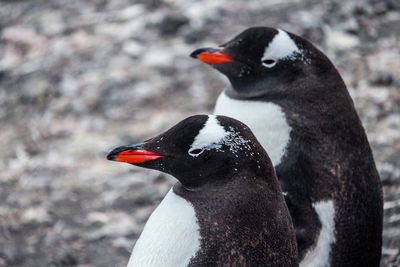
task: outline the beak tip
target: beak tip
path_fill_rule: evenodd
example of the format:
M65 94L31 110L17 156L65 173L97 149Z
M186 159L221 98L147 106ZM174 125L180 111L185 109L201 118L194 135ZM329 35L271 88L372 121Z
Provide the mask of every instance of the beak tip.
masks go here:
M125 146L121 146L119 147L118 147L114 149L110 152L108 154L106 157L108 160L114 161L117 161L117 157L119 153L125 151L129 149L129 147Z
M191 58L198 59L198 55L202 52L198 50L201 50L199 49L198 49L194 51L189 55Z
M112 153L110 153L105 157L109 160L112 161L116 161L116 155Z
M204 52L209 52L211 53L218 52L221 50L213 48L208 48L208 47L206 48L200 48L193 51L190 55L190 57L197 59L199 59L199 55L203 53Z

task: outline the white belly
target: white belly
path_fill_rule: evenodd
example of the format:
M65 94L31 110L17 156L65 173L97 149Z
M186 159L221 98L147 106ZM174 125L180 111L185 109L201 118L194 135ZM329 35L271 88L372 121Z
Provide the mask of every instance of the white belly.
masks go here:
M200 246L200 240L199 229L194 209L191 203L177 195L171 189L159 205L154 211L147 222L141 235L136 243L131 256L129 260L128 267L151 267L155 266L172 267L187 266L191 259L196 253Z
M291 129L286 120L286 118L280 106L271 102L252 101L244 100L238 100L230 98L223 91L220 95L217 101L214 112L215 115L223 115L234 118L246 124L252 131L260 143L267 152L274 166L276 166L280 163L290 139L290 133Z

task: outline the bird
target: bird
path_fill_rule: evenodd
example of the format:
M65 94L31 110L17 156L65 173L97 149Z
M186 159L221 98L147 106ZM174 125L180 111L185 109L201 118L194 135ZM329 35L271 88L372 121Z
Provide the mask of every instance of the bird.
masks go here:
M162 171L175 177L177 181L151 215L133 249L128 266L275 266L298 266L296 239L292 222L274 169L266 151L261 146L248 127L239 121L225 116L203 115L196 115L185 119L163 133L142 143L114 148L106 157L110 160L128 163L141 167Z
M379 266L381 254L383 213L382 187L367 137L345 84L336 68L324 53L307 40L294 34L278 28L262 27L252 27L245 30L218 48L201 48L192 52L190 56L208 64L228 78L229 84L218 97L213 114L233 117L248 125L270 157L275 168L294 224L298 246L300 266Z

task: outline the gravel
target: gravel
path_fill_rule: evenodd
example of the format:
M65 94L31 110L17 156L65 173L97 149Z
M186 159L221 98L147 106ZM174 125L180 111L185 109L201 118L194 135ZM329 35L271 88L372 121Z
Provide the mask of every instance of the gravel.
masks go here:
M400 262L400 56L400 6L397 0L374 1L304 0L239 1L151 0L92 0L84 1L30 0L30 1L0 1L0 145L1 149L0 162L0 266L122 266L126 264L135 241L151 212L166 193L173 182L172 178L157 172L107 161L104 155L116 146L140 141L158 134L189 115L211 112L217 96L227 82L220 74L188 57L195 48L222 44L246 28L257 25L280 27L310 39L330 57L345 80L368 135L384 187L385 202L384 239L382 266L398 266Z

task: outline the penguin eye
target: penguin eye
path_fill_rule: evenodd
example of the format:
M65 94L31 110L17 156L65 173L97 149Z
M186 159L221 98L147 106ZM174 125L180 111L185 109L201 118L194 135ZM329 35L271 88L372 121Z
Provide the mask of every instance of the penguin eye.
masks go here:
M201 154L204 150L205 149L189 149L188 153L190 153L188 154L195 157Z
M275 66L276 62L275 60L271 59L266 59L262 60L262 65L266 67L270 68L274 66Z

